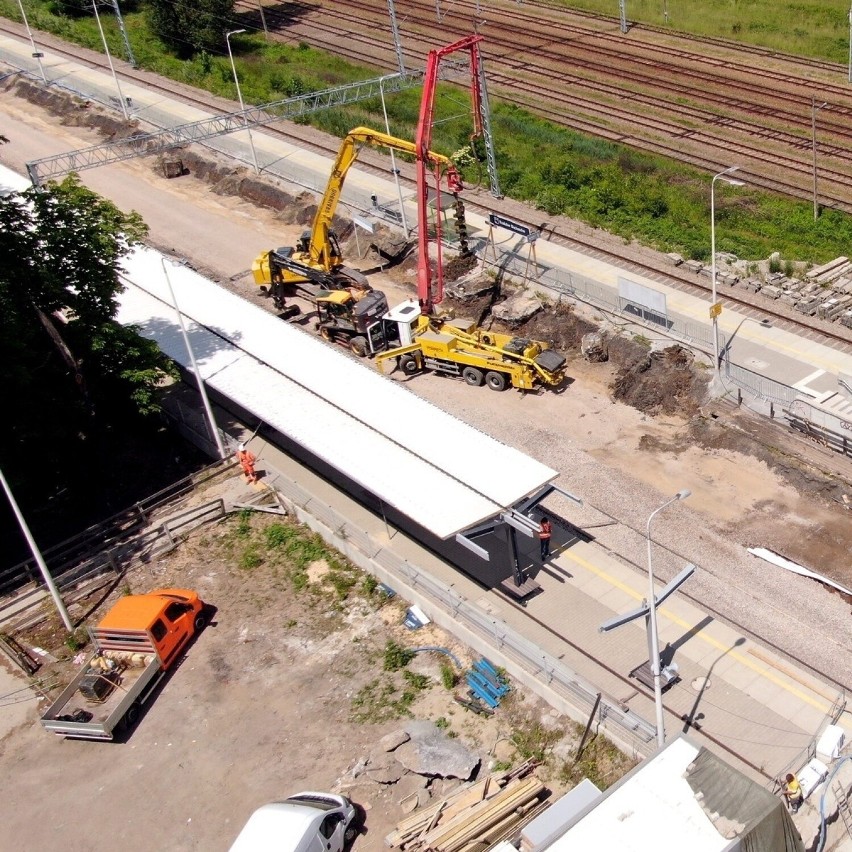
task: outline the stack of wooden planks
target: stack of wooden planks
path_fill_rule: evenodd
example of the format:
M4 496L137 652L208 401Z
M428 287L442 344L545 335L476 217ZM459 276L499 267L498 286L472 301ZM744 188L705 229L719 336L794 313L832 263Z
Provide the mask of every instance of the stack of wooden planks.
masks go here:
M386 846L423 852L479 852L507 837L547 805L540 801L547 789L532 773L536 763L529 761L514 770L492 774L472 784L460 788L447 797L401 821L385 839Z

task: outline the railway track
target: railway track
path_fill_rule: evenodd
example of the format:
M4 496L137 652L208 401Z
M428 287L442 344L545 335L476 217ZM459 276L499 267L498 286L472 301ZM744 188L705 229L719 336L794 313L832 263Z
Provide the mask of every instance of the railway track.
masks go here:
M852 213L852 96L847 87L827 80L829 72L841 77L840 65L777 56L767 51L744 52L760 61L751 65L728 56L707 55L674 47L672 32L635 27L627 38L618 33L613 20L585 16L537 3L523 4L524 27L517 26L517 5L488 6L488 20L479 27L485 38L486 67L492 94L566 127L690 163L713 172L736 162L750 185L809 200L812 192L812 97L830 104L819 111L820 202L825 206ZM266 21L288 41L304 41L355 61L395 68L396 62L385 9L361 0L346 0L332 7L319 7L296 20L286 12L268 11ZM417 0L397 5L406 54L419 64L428 50L472 31L477 7L473 2L454 2L437 22L433 8ZM687 39L688 43L718 51L739 49L721 40ZM252 14L249 0L240 1L247 15Z
M566 244L612 263L627 266L652 278L665 278L667 285L707 295L711 286L699 281L694 274L684 272L658 261L641 262L633 260L626 263L619 255L603 248L595 241L561 232L559 225L546 229L546 238ZM726 303L771 317L777 322L811 335L817 335L852 352L852 335L838 329L817 328L810 322L770 303L760 304L739 294L726 292L722 298ZM120 74L149 88L212 112L225 111L231 107L213 96L156 78L144 72L136 72L121 68ZM852 685L836 680L807 661L791 654L768 637L753 633L746 625L736 623L723 613L717 612L706 601L693 598L687 593L688 597L708 611L732 624L764 645L777 651L845 692L852 689ZM264 132L297 144L306 144L303 138L304 130L299 128L265 127ZM373 151L363 151L361 165L387 176L387 166ZM91 58L81 59L81 52L69 47L62 51L68 58L102 70L109 70L106 61ZM332 158L337 152L337 140L321 141L314 138L307 146ZM492 210L504 210L500 202L490 198L486 202L467 198L468 206L484 214ZM534 220L532 215L521 216L516 205L509 211L512 218L536 229L541 226L540 217ZM714 739L705 729L704 733L719 746L765 775L761 767L755 766L729 746ZM605 661L583 651L601 666L609 670L632 688L637 688L635 681L609 669ZM406 164L401 164L401 178L413 187L413 178ZM0 31L18 33L2 22ZM569 637L553 632L563 641L572 646ZM627 554L619 554L624 560L632 561ZM834 637L826 637L826 641L835 642Z

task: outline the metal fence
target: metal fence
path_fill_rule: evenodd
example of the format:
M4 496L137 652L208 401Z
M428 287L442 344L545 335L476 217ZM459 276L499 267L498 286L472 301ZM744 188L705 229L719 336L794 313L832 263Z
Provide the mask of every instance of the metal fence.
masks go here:
M120 576L136 563L148 561L173 549L188 532L200 525L220 519L226 514L224 501L220 498L172 514L157 523L153 516L164 507L170 505L198 483L187 478L142 503L100 525L90 528L72 539L44 552L43 556L56 586L67 602L97 578L105 575ZM32 558L3 572L0 605L0 623L20 622L28 618L32 610L44 602L46 585L40 571ZM216 465L218 473L222 465Z
M655 750L656 730L653 725L630 710L625 710L615 698L603 695L563 662L540 648L506 623L490 616L472 604L455 590L376 542L370 535L285 476L275 473L269 483L301 514L300 518L356 563L376 574L377 568L386 573L393 585L402 584L431 604L431 610L437 607L445 615L444 624L451 631L460 627L479 640L478 644L507 661L507 668L516 676L520 674L545 686L574 708L579 719L586 721L594 711L594 723L606 728L612 736L637 755L647 756ZM432 611L433 620L440 622Z

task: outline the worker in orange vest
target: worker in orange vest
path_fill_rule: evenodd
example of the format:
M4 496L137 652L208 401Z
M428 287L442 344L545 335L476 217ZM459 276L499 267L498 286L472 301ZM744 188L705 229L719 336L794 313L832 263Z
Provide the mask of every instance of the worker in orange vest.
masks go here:
M552 526L548 516L543 516L540 523L539 535L540 543L540 555L542 562L550 556L550 544L552 533Z
M255 455L248 450L245 443L240 443L236 456L242 468L244 474L250 484L257 482L257 476L254 467L256 460Z

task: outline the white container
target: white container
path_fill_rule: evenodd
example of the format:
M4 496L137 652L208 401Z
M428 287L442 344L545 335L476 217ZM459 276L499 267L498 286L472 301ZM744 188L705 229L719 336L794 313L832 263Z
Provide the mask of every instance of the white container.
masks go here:
M839 725L829 725L823 733L817 743L816 748L816 755L824 762L828 763L838 758L845 742L845 732Z

